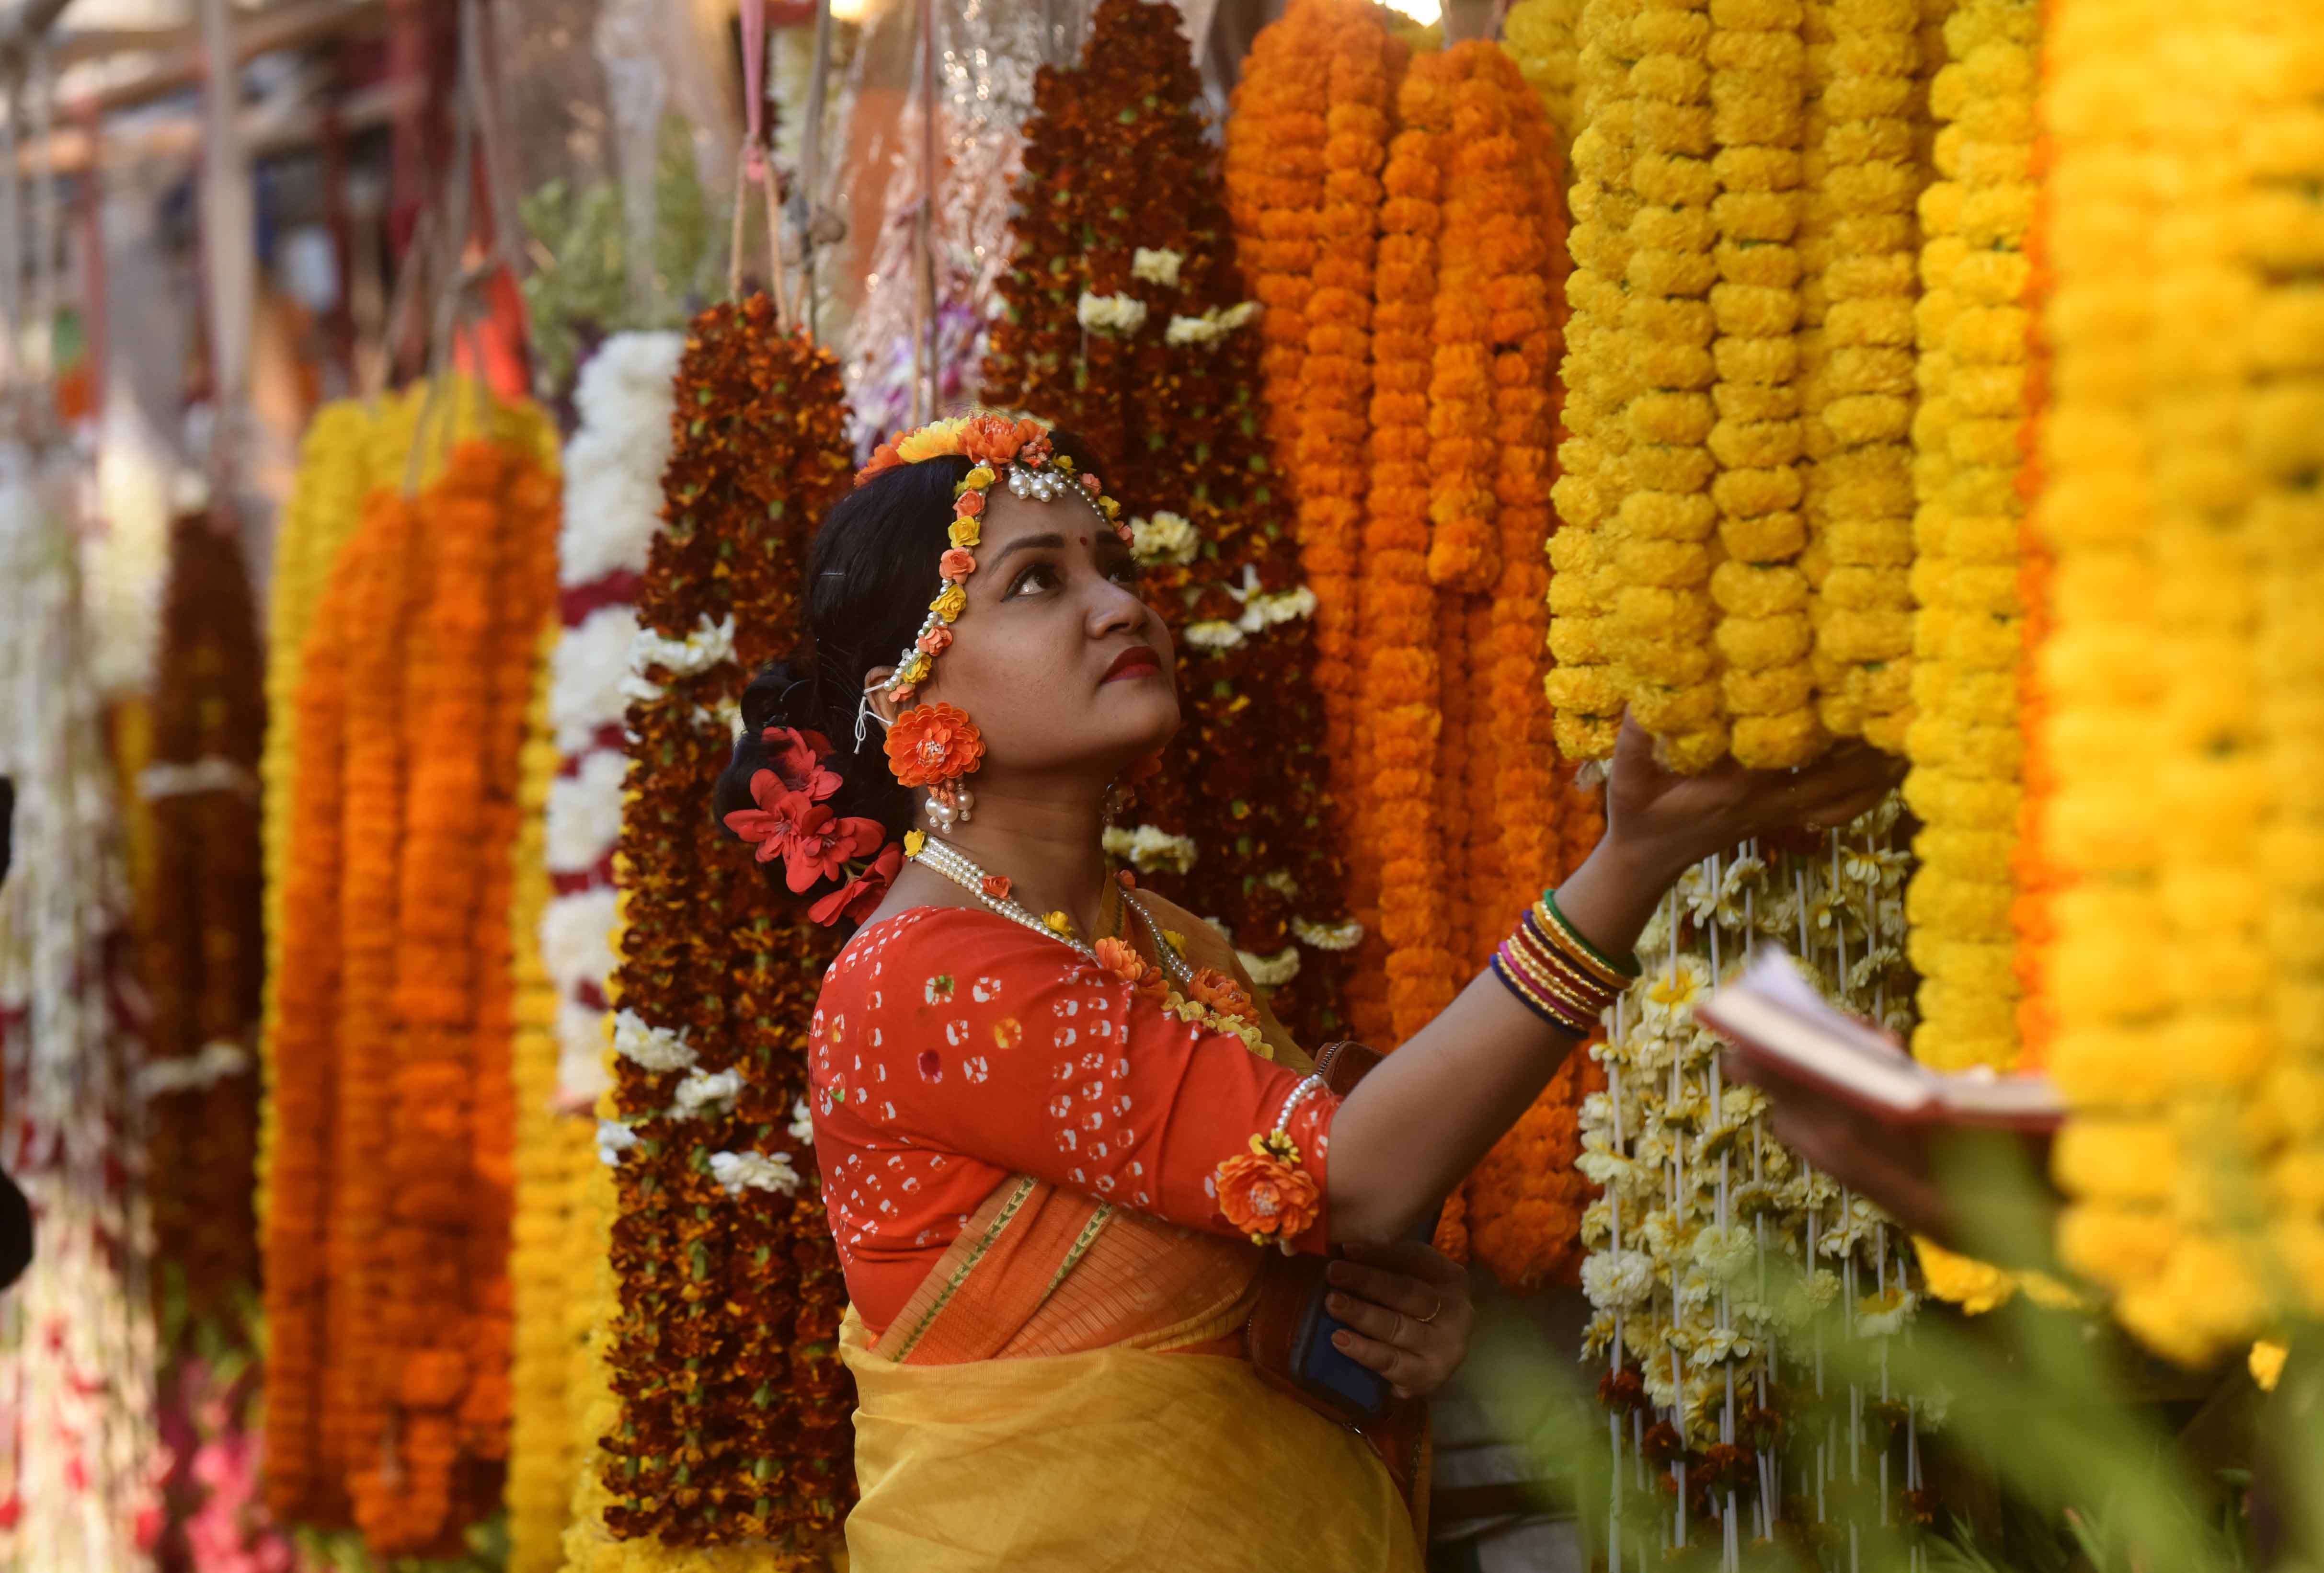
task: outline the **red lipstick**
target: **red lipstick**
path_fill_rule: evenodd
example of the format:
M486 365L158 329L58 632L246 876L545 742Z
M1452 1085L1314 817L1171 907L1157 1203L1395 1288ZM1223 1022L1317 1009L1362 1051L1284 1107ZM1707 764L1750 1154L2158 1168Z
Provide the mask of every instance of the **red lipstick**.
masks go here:
M1115 658L1101 680L1102 684L1128 679L1159 675L1161 669L1157 652L1149 646L1139 644L1127 649Z

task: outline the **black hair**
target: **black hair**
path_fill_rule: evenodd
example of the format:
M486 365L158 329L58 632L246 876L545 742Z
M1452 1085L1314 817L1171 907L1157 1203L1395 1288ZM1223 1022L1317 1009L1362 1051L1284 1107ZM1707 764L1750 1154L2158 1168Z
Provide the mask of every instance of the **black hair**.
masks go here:
M868 671L896 662L918 633L929 602L942 587L937 567L954 515L954 488L974 466L965 457L945 456L890 467L857 486L831 507L809 548L802 603L805 621L794 655L762 666L741 695L742 731L714 790L713 812L723 826L726 814L754 806L749 785L755 773L771 767L761 733L772 726L819 732L835 750L825 763L843 782L826 803L837 816L875 819L893 840L913 827L914 795L896 782L884 754L884 729L874 718L857 745L856 719ZM804 893L788 891L780 861L760 865L771 886L788 902L808 903L836 888L838 881L819 882ZM1051 447L1084 470L1096 468L1081 442L1065 432L1050 433Z

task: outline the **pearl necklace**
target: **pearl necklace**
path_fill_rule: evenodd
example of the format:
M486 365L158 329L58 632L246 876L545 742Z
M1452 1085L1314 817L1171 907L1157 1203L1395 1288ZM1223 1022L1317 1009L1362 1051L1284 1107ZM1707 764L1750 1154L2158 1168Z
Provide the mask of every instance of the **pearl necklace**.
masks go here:
M1066 946L1094 963L1097 958L1093 948L1074 937L1054 929L1012 896L994 896L987 887L991 875L960 849L931 835L926 837L920 851L911 858L971 892L994 911ZM1167 972L1182 989L1191 985L1194 972L1178 950L1171 945L1153 915L1130 890L1122 889L1120 896L1146 924Z

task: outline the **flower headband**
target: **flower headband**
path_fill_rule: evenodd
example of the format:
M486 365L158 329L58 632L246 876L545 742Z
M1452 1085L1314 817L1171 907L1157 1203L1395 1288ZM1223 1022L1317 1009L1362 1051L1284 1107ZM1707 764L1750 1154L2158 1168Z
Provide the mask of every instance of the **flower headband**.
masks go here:
M951 627L966 603L965 581L976 569L974 556L989 489L1005 469L1011 494L1042 503L1069 493L1082 498L1127 542L1132 538L1129 526L1120 521L1120 504L1103 494L1101 479L1093 473L1076 474L1072 458L1052 450L1047 422L984 412L938 421L882 443L856 477L856 485L896 467L954 454L976 462L955 487L954 515L938 568L943 583L917 635L889 678L865 689L866 710L871 694L892 691L899 707L909 705L937 656L952 643Z

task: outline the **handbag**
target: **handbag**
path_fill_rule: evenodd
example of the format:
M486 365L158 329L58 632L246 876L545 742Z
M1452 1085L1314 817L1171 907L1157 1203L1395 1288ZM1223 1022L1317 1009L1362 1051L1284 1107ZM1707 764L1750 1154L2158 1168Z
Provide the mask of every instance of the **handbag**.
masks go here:
M1381 1460L1414 1516L1416 1531L1425 1541L1428 1473L1428 1405L1425 1399L1397 1399L1385 1379L1337 1350L1330 1337L1342 1325L1324 1309L1327 1263L1340 1254L1336 1249L1326 1255L1270 1254L1261 1270L1256 1300L1245 1328L1246 1351L1257 1373L1271 1387L1360 1436ZM1315 1072L1331 1093L1343 1097L1383 1059L1379 1053L1359 1042L1339 1041L1326 1045L1315 1061ZM1434 1235L1434 1217L1415 1237L1426 1241Z

